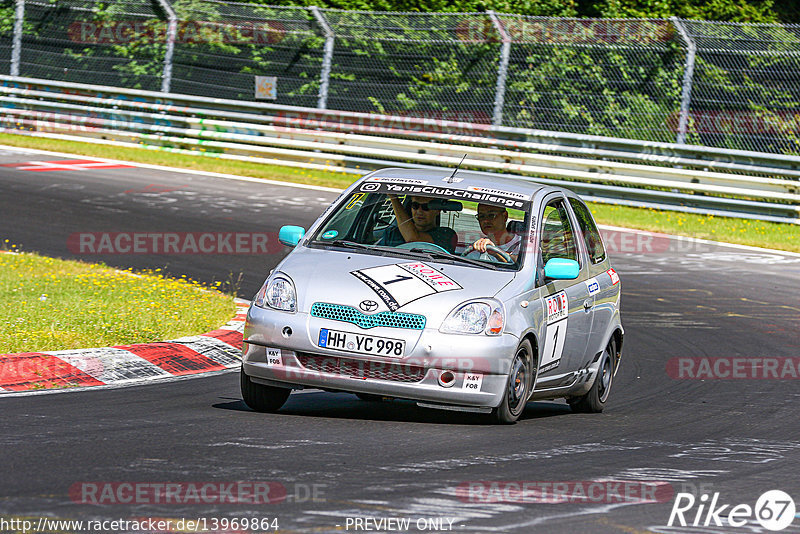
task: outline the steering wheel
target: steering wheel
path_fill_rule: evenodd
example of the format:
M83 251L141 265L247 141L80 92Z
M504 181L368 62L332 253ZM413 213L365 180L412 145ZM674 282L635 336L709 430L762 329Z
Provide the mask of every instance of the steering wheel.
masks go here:
M506 252L498 247L494 245L487 245L486 248L487 252L491 250L495 252L500 256L500 260L504 263L514 263L514 259ZM476 250L473 244L468 247L462 254L462 256L466 256L472 252Z
M396 248L409 249L418 248L444 252L450 254L450 252L438 245L434 243L430 242L408 242L396 246Z

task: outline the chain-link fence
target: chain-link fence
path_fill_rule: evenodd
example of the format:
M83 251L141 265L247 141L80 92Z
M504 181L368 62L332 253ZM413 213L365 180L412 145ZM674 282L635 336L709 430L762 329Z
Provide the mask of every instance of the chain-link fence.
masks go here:
M800 154L800 25L750 25L680 20L641 20L563 19L489 13L396 13L271 6L202 0L119 0L18 0L0 5L0 72L21 76L155 90L237 100L257 100L290 105L378 113L667 142L676 142L792 154ZM13 26L24 6L24 24Z
M149 0L126 0L103 3L92 0L60 0L56 3L45 0L24 0L24 19L21 49L19 56L19 75L29 77L114 86L136 87L148 90L160 90L164 59L165 43L160 36L162 23L159 13L154 12Z
M691 87L687 132L689 142L715 146L796 154L800 153L800 25L740 25L682 20L690 39L696 43L697 55Z

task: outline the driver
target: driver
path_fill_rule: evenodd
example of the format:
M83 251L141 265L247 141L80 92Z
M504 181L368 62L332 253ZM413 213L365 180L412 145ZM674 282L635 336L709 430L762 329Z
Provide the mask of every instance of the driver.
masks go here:
M455 231L448 227L439 226L440 209L432 209L428 206L432 198L415 196L411 196L411 215L409 215L396 195L388 195L397 221L386 230L381 241L381 245L394 246L414 242L428 242L436 244L452 254L455 250L457 239Z
M478 204L476 219L480 225L481 230L486 236L475 241L473 245L474 251L466 256L479 259L485 252L501 261L506 261L494 250L487 250L486 246L495 246L508 253L516 263L522 241L519 235L508 232L506 227L508 219L507 209L499 206L484 204Z

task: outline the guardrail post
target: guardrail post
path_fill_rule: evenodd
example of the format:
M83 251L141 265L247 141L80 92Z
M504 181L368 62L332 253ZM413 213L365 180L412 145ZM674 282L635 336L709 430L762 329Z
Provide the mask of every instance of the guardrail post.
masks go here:
M310 9L315 19L322 29L325 35L324 53L320 78L320 85L317 109L326 109L329 88L329 84L333 53L335 35L327 21L319 8L311 5Z
M22 47L22 41L24 14L24 0L16 0L15 18L14 23L12 50L11 58L10 71L10 76L19 76L20 70L21 53Z
M492 124L496 126L502 125L504 98L506 87L506 83L510 54L511 40L504 26L493 10L485 11L492 21L495 28L501 37L502 45L497 78Z
M161 92L166 93L170 92L171 83L174 48L177 32L177 17L170 3L165 0L158 0L159 4L168 15L168 23L166 48L164 60L164 66L162 76L162 81Z
M671 17L670 20L675 26L688 48L683 83L680 114L676 142L680 144L686 144L686 135L688 127L688 120L694 71L696 58L696 46L695 41L691 38L681 20L676 17Z

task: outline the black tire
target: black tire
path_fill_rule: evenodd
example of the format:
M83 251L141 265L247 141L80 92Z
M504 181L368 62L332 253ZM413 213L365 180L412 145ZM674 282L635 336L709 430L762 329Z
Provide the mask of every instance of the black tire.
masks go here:
M360 400L367 402L382 402L384 397L379 395L363 393L354 393Z
M615 359L616 355L615 344L613 338L604 351L601 357L599 369L592 386L588 393L579 397L568 398L567 401L573 412L580 413L602 413L610 393L615 370Z
M524 340L517 348L511 367L506 388L500 405L492 410L491 418L494 423L501 424L512 424L516 422L522 413L535 383L535 369L532 362L535 360L531 344L528 340Z
M240 373L240 378L241 394L246 405L257 412L270 413L277 411L283 406L291 393L291 389L285 388L275 387L254 383L247 374L242 370Z

